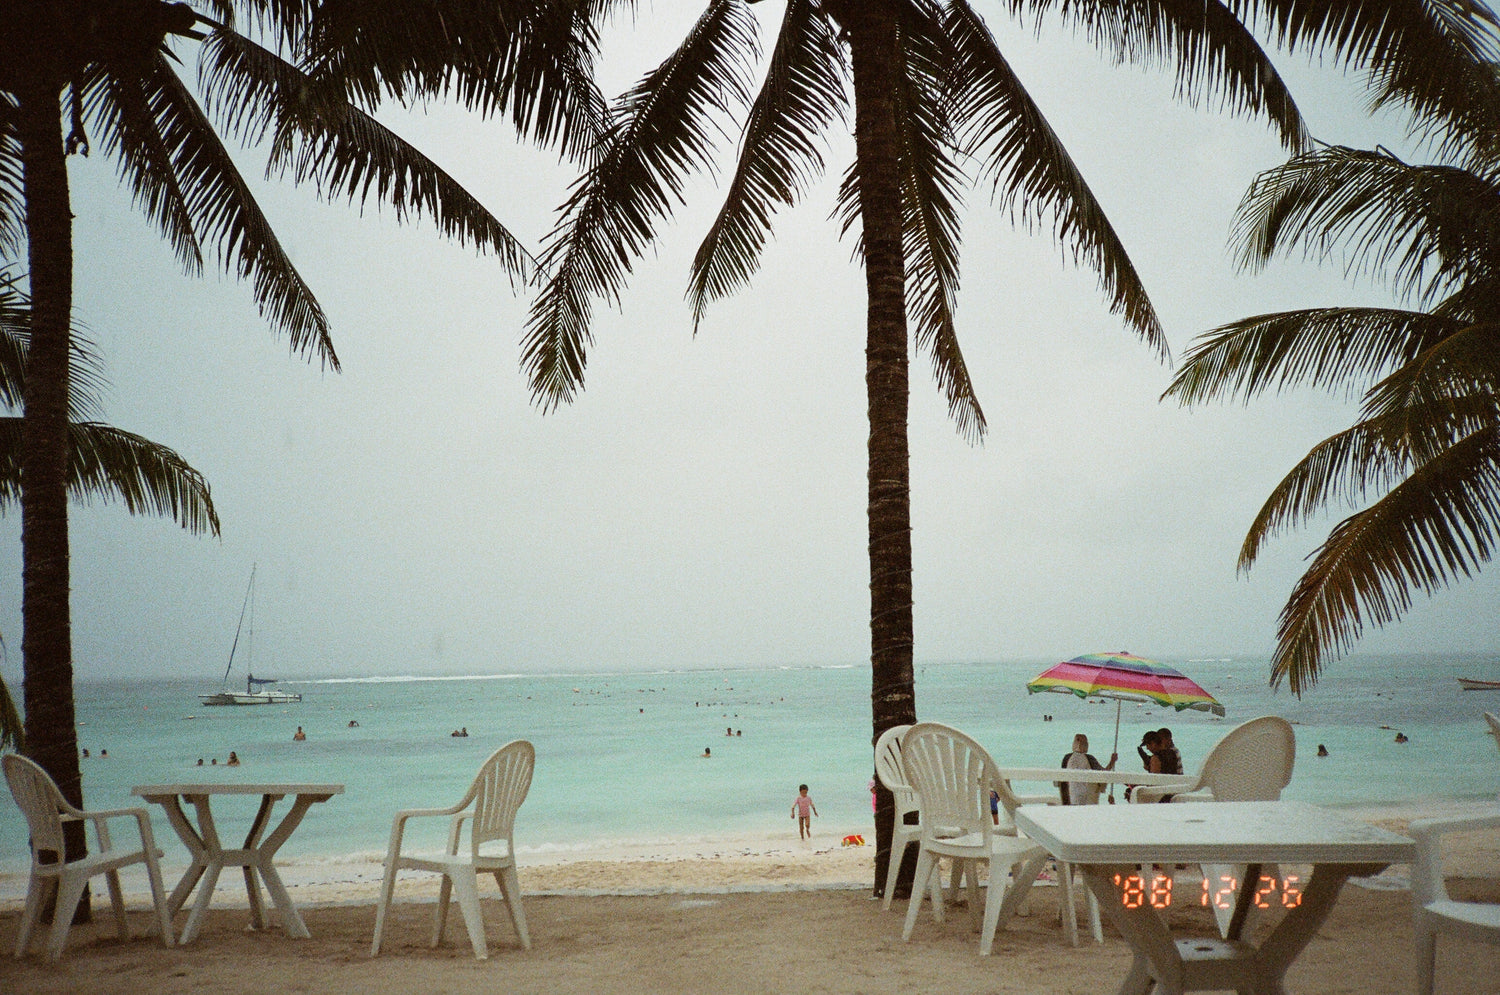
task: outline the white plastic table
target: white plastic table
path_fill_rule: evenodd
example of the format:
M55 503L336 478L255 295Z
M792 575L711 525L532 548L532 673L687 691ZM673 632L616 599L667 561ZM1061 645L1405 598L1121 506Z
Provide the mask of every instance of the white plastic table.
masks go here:
M200 890L178 943L190 943L196 936L224 866L242 867L250 904L252 929L263 929L268 924L256 876L263 879L280 914L283 929L290 935L304 939L311 936L274 867L274 855L293 833L312 804L325 801L345 790L342 784L264 783L186 783L135 786L131 793L163 807L169 822L190 852L191 864L169 898L169 915L179 911L196 884ZM225 848L220 839L210 804L214 795L261 795L260 805L241 848ZM275 802L292 794L296 800L275 829L263 838ZM189 820L181 802L188 801L198 815L196 828Z
M1134 952L1132 968L1119 990L1122 995L1145 995L1155 984L1161 993L1227 989L1260 995L1284 995L1284 974L1327 917L1348 877L1376 874L1390 864L1410 862L1415 856L1415 842L1338 812L1296 801L1123 806L1026 806L1016 812L1017 827L1060 859L1082 867L1092 892ZM1159 909L1169 902L1199 901L1199 895L1173 895L1163 886L1141 880L1141 866L1157 863L1247 864L1245 880L1262 884L1238 888L1226 938L1173 940ZM1257 948L1241 936L1251 907L1285 907L1285 915ZM1261 866L1279 863L1312 865L1308 881L1277 887L1274 879L1261 880Z

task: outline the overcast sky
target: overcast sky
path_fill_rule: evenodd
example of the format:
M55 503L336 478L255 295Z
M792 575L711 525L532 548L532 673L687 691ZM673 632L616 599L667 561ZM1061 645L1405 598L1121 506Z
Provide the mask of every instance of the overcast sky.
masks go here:
M79 678L165 675L219 682L252 566L258 565L253 668L275 675L523 672L860 663L868 660L863 278L829 211L853 142L836 138L827 177L800 208L782 214L752 289L714 307L695 339L684 298L689 262L722 198L711 178L700 181L635 274L620 311L599 310L585 390L573 405L544 416L529 400L518 345L528 299L515 297L496 264L417 226L259 180L264 160L253 151L240 157L284 243L331 318L342 374L296 359L257 315L247 287L221 277L186 278L101 156L72 159L78 307L108 365L107 419L175 448L208 477L223 525L222 539L192 537L166 522L131 518L116 506L73 507L73 651ZM1278 538L1247 577L1234 568L1243 533L1266 495L1310 445L1350 423L1351 405L1307 392L1191 411L1158 400L1172 372L1109 314L1092 273L1072 267L1047 235L1025 235L976 193L967 212L958 332L991 432L977 448L955 433L924 356L912 361L911 449L917 662L1053 657L1120 648L1174 662L1210 655L1269 659L1277 614L1328 524ZM1389 301L1380 290L1298 259L1240 275L1225 248L1233 209L1253 176L1284 157L1267 125L1173 102L1169 76L1110 62L1051 26L1037 38L982 1L1003 48L1081 168L1142 273L1178 358L1194 336L1226 320L1288 307ZM541 242L572 173L552 155L518 145L506 125L439 107L382 118L454 174L533 248ZM1500 581L1492 573L1418 603L1404 622L1364 639L1360 652L1493 652ZM1398 120L1365 118L1355 82L1277 55L1317 136L1329 142L1404 147ZM606 91L617 93L674 45L702 3L654 0L638 25L613 32L604 58ZM0 626L11 654L0 674L20 681L20 512L0 518ZM774 0L754 8L767 26L782 13Z

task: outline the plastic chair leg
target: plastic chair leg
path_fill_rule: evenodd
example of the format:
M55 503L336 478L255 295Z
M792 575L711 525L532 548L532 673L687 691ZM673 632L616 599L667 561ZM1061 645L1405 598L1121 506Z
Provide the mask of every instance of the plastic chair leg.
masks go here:
M907 849L914 841L909 839L904 840L897 838L892 847L885 883L882 904L882 910L889 910L892 902L901 864Z
M999 918L1010 876L1009 869L1003 868L991 860L980 938L979 954L986 957L991 953L994 937L998 927Z
M393 896L396 874L396 863L395 859L389 859L387 863L378 904L375 926L370 955L373 957L379 954L382 940L384 921Z
M19 926L14 954L16 958L24 957L28 948L31 934L40 918L41 911L50 895L55 893L57 878L44 878L32 875L29 882L25 909Z
M919 853L914 881L903 928L903 941L909 941L925 893L930 887L930 877L939 870L936 861L930 851L921 848ZM935 912L941 922L941 899L939 899Z
M1418 995L1433 995L1435 979L1437 932L1421 922L1417 925L1416 945L1417 991Z
M521 902L521 893L517 870L514 865L495 872L495 877L510 913L511 919L520 939L523 949L530 950L531 946L524 912Z
M105 874L112 907L117 925L117 934L121 940L129 940L129 931L121 889L118 870L110 870Z
M441 879L439 894L435 909L435 916L433 934L431 945L435 948L441 944L445 932L447 918L453 887L452 879L446 872Z
M59 881L57 901L54 910L54 918L47 948L47 958L53 961L60 960L75 913L88 879L84 875L72 876L65 874Z
M487 959L488 955L484 924L479 903L476 876L471 868L464 868L449 877L453 884L453 889L459 905L476 958L480 960Z
M1078 947L1078 941L1075 898L1074 893L1073 868L1069 863L1057 861L1058 883L1061 894L1060 909L1063 921L1065 936L1070 946Z

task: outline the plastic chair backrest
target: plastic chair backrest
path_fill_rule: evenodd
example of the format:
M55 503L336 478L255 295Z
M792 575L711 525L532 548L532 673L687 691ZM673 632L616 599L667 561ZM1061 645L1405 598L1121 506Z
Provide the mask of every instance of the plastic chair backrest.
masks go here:
M997 790L1006 814L1012 817L1019 804L989 753L972 738L954 728L937 723L914 724L901 738L901 753L907 776L921 800L923 837L942 838L981 834L986 849L995 830L989 809L989 790Z
M477 857L481 843L497 839L512 840L515 815L527 795L534 771L535 751L531 743L524 740L515 740L499 748L483 764L471 790L474 796L474 819L472 827L472 848Z
M1497 747L1500 747L1500 717L1490 712L1485 712L1484 717L1489 727L1490 733L1495 740Z
M903 763L901 751L901 738L911 725L899 725L882 732L875 745L875 764L876 774L882 784L893 793L895 801L895 821L902 824L905 813L920 811L920 798L909 782Z
M31 839L33 854L44 851L60 854L65 853L61 814L77 812L64 799L52 778L36 763L18 754L11 753L0 758L11 793L26 818Z
M1204 761L1198 779L1200 786L1209 789L1215 801L1275 801L1290 781L1295 759L1295 733L1289 722L1277 716L1263 716L1246 722L1227 733L1214 747Z

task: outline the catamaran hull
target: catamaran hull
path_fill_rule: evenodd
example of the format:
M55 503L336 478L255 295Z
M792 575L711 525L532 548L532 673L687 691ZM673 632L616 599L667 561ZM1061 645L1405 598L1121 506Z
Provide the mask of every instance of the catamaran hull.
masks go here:
M1463 690L1500 690L1500 681L1481 680L1466 678L1458 678L1459 682Z
M237 706L299 703L302 699L302 695L276 691L246 693L224 692L199 696L202 703L207 706Z

